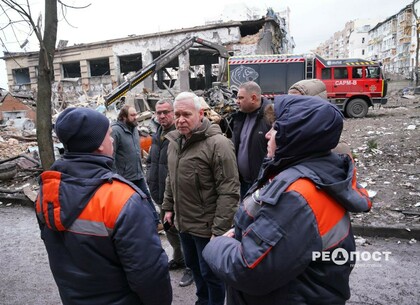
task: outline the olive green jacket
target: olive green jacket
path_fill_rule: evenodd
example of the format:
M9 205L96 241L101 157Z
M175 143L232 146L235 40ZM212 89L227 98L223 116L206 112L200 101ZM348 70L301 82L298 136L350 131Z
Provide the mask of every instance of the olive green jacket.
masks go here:
M168 172L162 209L175 212L175 224L179 231L201 237L220 236L232 227L233 220L239 201L239 191L240 187L236 159L232 142L223 135L219 126L215 124L211 124L208 119L204 117L202 126L181 146L183 136L176 130L169 133L165 136L169 140L168 153Z

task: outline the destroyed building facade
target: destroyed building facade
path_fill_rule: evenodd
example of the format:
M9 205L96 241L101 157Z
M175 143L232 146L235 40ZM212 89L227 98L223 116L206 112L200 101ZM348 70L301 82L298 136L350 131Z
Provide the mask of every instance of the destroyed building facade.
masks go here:
M294 46L293 40L287 31L288 25L284 18L269 10L265 17L255 20L224 22L145 35L133 35L123 38L97 42L67 46L64 40L59 42L54 59L53 105L62 103L81 102L88 97L101 97L106 95L114 88L126 80L135 72L143 68L167 50L172 48L187 37L194 36L222 45L233 55L262 54L291 53ZM202 48L192 48L187 52L183 53L169 63L166 68L158 73L154 73L133 89L127 96L146 91L153 92L167 89L177 91L208 89L215 80L215 76L218 71L218 56ZM9 90L12 94L32 94L36 100L38 65L38 52L25 52L21 53L5 53L3 58L6 64Z

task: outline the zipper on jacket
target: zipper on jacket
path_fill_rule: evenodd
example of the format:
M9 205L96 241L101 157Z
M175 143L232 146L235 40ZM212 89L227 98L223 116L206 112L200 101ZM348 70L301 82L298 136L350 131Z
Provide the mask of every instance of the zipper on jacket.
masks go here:
M204 214L204 207L205 207L203 198L201 190L202 190L200 182L198 170L196 168L195 171L195 183L197 190L199 196L200 204L201 205L203 209L202 211Z

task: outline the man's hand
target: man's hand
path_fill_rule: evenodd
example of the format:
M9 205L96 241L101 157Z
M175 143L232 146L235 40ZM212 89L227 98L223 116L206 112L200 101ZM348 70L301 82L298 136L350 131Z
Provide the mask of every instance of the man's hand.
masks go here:
M235 230L236 229L232 228L225 233L222 235L224 236L233 238L234 236L234 232Z
M173 225L172 221L173 213L172 211L166 211L163 219L163 222L167 222L171 225Z

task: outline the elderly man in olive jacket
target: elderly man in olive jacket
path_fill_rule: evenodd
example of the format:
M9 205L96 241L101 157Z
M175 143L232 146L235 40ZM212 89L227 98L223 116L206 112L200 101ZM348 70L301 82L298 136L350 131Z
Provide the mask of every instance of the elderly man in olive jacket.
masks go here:
M199 98L195 94L188 92L183 92L176 97L174 102L175 130L165 136L169 140L168 153L168 174L162 208L165 210L164 220L172 223L173 214L175 214L174 222L180 234L186 265L192 270L197 290L196 294L198 298L196 304L224 304L225 292L223 283L215 276L202 257L201 252L213 236L220 236L232 227L233 217L238 205L240 187L236 159L232 142L223 135L219 126L211 123L204 115Z

